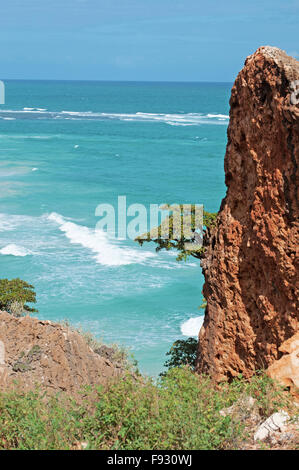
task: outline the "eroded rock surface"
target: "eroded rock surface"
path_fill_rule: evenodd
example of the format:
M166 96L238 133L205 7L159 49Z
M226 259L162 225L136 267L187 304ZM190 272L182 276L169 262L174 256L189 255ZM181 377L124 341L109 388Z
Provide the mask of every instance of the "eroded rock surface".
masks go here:
M299 404L299 332L293 336L289 339L283 343L279 349L284 355L280 359L276 361L268 368L267 372L270 377L278 381L283 386L290 389L290 391L296 399Z
M225 173L227 194L222 203L215 228L207 241L206 257L202 262L205 279L204 292L207 302L205 320L199 336L199 353L197 367L198 371L208 373L218 380L230 379L241 373L249 378L256 369L266 368L283 354L279 349L282 343L298 331L298 302L299 294L298 271L299 222L298 218L299 110L299 100L294 89L299 88L299 62L279 49L267 46L260 48L247 59L233 86L230 103L230 121L228 131L228 141L225 159Z
M51 392L65 391L71 394L76 394L84 385L96 385L105 384L109 378L118 376L121 372L120 368L116 367L107 359L94 352L87 344L82 335L62 325L29 317L16 318L5 312L0 312L0 389L15 387L15 383L23 390L32 389L38 384L43 389Z

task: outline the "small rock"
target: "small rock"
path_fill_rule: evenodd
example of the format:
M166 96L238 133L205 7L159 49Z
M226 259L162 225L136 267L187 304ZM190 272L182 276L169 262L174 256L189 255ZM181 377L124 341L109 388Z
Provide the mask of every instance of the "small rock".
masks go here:
M0 342L0 365L5 365L5 347L3 342L1 340Z
M282 410L273 414L265 421L259 426L254 435L254 441L264 441L268 438L274 433L278 431L282 432L285 428L287 422L290 418L287 412Z
M227 408L221 409L219 412L220 415L225 417L232 414L234 409L234 405L231 406Z
M103 357L112 361L115 354L115 350L112 348L105 345L103 345L98 348L94 350L94 352L102 357Z
M294 439L295 437L295 435L294 434L289 432L284 432L286 433L283 433L279 436L278 441L278 442L282 444L286 442Z
M246 397L241 397L238 401L231 406L227 408L225 408L219 411L220 415L225 417L226 416L234 414L236 411L239 415L241 411L241 413L244 418L251 414L251 410L254 408L256 401L253 397L249 396L244 396Z

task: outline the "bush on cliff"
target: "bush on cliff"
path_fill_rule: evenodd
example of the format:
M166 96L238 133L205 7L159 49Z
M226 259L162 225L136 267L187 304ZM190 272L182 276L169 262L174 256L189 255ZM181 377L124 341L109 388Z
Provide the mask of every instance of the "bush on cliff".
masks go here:
M177 257L177 261L186 261L191 256L201 260L205 252L205 247L198 248L194 246L192 251L189 246L187 250L185 244L189 239L189 228L193 232L193 236L197 235L202 236L206 235L215 227L218 214L205 211L203 211L203 225L198 225L195 205L191 205L191 211L189 208L188 213L191 222L187 229L186 225L186 206L182 205L171 206L167 204L162 209L169 211L167 228L164 226L166 218L159 226L152 229L148 232L140 235L134 240L141 246L146 242L153 242L157 244L156 251L158 252L164 249L168 251L171 250L177 250L179 253ZM178 206L180 209L179 220L177 216L177 210ZM186 231L186 228L188 233L187 239L185 236ZM180 233L179 239L178 237L178 233Z
M10 280L6 279L0 279L0 310L4 310L13 315L19 317L27 313L36 312L39 310L37 310L27 305L27 302L32 303L36 303L36 294L34 290L34 286L18 278Z

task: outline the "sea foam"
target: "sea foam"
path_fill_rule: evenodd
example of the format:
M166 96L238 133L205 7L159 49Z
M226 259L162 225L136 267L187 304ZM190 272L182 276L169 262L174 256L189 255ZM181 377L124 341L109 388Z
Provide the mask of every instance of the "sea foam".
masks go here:
M18 257L24 257L33 253L21 246L19 246L15 244L8 244L8 245L1 249L0 248L0 253L3 255L10 255Z
M228 122L229 116L224 114L210 113L206 114L200 113L174 113L170 114L166 113L147 113L143 112L131 113L112 113L85 111L70 111L66 110L62 111L51 111L41 108L25 108L22 110L0 110L0 116L3 119L28 119L29 117L32 119L51 119L74 120L112 120L138 122L155 122L162 123L173 126L197 126L203 124L226 125Z
M55 213L51 213L48 217L48 220L55 222L71 243L80 245L88 249L95 254L95 259L98 264L109 266L117 266L137 263L142 264L145 260L156 256L154 253L141 250L139 251L125 247L119 247L116 240L111 240L105 232L101 230L91 229L85 226L76 224L68 220L59 214Z
M197 337L201 328L203 324L204 318L204 316L201 316L197 317L191 318L185 322L181 325L181 331L184 336L193 337Z

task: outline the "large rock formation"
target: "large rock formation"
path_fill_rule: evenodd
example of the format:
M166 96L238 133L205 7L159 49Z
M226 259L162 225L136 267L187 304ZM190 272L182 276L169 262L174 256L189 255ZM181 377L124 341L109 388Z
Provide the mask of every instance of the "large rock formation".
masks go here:
M202 265L205 278L204 292L207 302L205 320L199 336L198 371L210 373L216 380L230 379L241 373L248 378L257 369L266 368L283 354L279 349L282 343L298 331L298 300L299 296L298 269L299 223L298 218L299 100L294 89L299 89L299 62L279 49L267 46L259 48L254 54L246 59L245 66L239 74L232 89L230 104L230 118L225 164L227 194L222 203L215 227L206 241L207 249Z
M109 378L117 377L122 370L105 357L98 354L91 349L82 335L65 326L48 321L44 321L29 317L16 318L5 312L0 312L0 390L7 388L18 387L22 390L33 389L38 385L45 391L55 393L63 390L76 396L84 386L105 384Z

